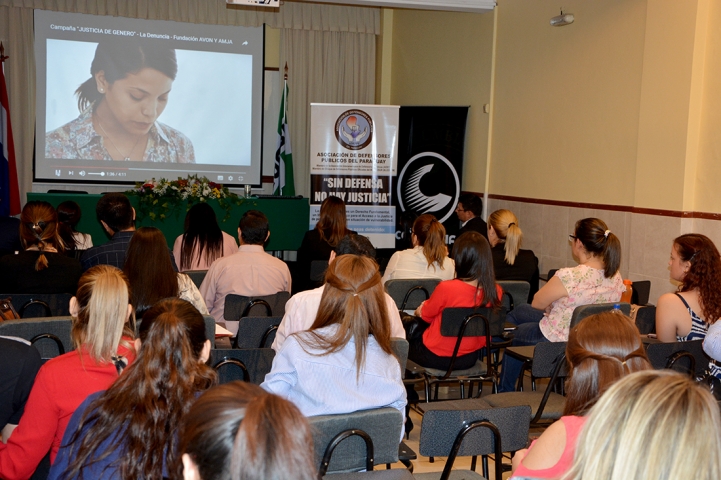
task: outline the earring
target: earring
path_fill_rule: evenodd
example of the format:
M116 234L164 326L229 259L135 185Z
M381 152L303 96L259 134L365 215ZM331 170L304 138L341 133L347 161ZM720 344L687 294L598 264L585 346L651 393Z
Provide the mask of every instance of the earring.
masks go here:
M105 92L103 88L100 88L99 91L101 93L105 93Z

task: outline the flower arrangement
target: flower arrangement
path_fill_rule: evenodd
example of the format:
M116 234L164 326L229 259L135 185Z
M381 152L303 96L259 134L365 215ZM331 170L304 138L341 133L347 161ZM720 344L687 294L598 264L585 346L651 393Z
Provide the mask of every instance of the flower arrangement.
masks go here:
M176 180L167 180L162 178L158 181L154 178L142 183L136 183L135 189L127 191L126 194L137 196L139 205L138 213L140 221L145 216L149 216L153 220L163 220L172 212L179 214L177 208L182 201L187 201L187 211L195 202L206 202L214 198L226 213L222 221L226 221L230 216L232 205L239 205L243 204L243 199L236 194L231 192L221 184L210 181L205 177L200 177L196 175L190 175L185 179L180 177Z

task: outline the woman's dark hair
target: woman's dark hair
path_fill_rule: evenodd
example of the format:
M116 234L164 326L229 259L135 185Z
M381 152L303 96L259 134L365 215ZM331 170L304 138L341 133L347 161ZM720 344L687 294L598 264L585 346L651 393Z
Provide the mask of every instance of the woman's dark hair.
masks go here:
M687 234L677 237L674 241L674 245L682 261L690 262L689 270L685 274L681 285L678 290L682 292L698 289L700 306L704 317L708 324L714 324L721 316L721 291L719 287L721 283L721 257L717 248L709 238L700 234Z
M19 232L21 241L25 249L31 246L37 246L40 252L40 254L35 264L35 271L45 270L48 266L48 261L44 253L46 247L50 246L55 248L59 251L63 252L63 245L58 233L58 220L57 213L50 203L43 201L31 201L26 203L21 212Z
M475 305L490 303L493 308L500 307L501 301L497 293L491 248L487 240L479 232L469 231L456 238L451 255L455 262L456 278L465 281L478 281Z
M250 383L235 381L215 387L207 391L194 403L184 421L179 448L180 454L188 454L195 464L202 479L220 480L241 479L246 480L287 479L313 480L317 478L313 455L313 443L311 429L306 419L293 404ZM178 457L175 470L176 478L183 478L183 464Z
M613 277L618 271L620 267L621 257L621 243L617 236L610 231L607 226L602 220L595 218L585 218L576 222L574 235L583 245L586 250L591 254L595 256L601 256L604 264L604 275L607 279Z
M418 217L414 223L412 232L416 237L419 246L423 247L423 252L429 267L435 263L442 269L444 261L447 256L447 248L445 244L445 236L446 232L443 224L430 214L425 214Z
M169 297L176 297L179 291L177 274L173 267L166 240L162 232L154 227L141 227L134 234L129 244L123 270L131 285L132 303L139 317L158 300Z
M221 229L218 225L216 215L213 209L209 204L204 202L193 205L187 213L185 218L184 233L181 245L180 271L192 268L194 251L196 251L199 259L205 255L208 264L221 257L223 250L223 237Z
M345 204L342 199L336 196L329 196L321 204L319 215L319 219L315 227L319 232L321 240L325 240L331 247L335 247L344 236L351 232L347 229Z
M79 205L73 201L66 201L59 204L56 209L58 217L58 232L66 250L76 250L78 243L73 235L77 232L75 228L81 219L81 210Z
M204 317L189 302L177 298L163 299L147 311L140 328L141 347L136 358L107 390L89 405L66 447L71 449L70 463L60 478L82 478L81 471L97 460L111 455L114 449L123 448L117 463L119 478L162 478L164 465L175 465L178 453L177 426L185 416L198 393L210 388L216 382L216 373L199 359L205 341Z
M98 92L95 75L102 70L107 81L111 84L118 80L125 78L129 74L134 74L145 68L152 68L164 74L172 80L176 77L178 70L175 50L163 42L155 41L146 42L136 38L114 38L101 39L97 46L90 70L91 77L77 88L75 93L78 98L78 107L81 112L97 102L103 98L103 94Z

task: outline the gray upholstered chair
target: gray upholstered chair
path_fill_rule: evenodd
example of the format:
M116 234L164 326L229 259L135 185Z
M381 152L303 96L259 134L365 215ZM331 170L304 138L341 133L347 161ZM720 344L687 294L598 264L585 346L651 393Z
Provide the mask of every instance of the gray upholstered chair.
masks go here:
M660 369L669 368L683 373L687 373L694 377L703 375L708 368L710 359L703 350L703 340L692 340L694 341L672 342L667 343L661 342L648 344L646 352L650 361L652 366L656 369ZM683 358L678 355L683 352L687 352L690 357Z
M338 434L350 430L360 430L366 433L372 441L371 465L397 463L398 453L404 419L402 414L395 408L386 407L378 409L359 411L346 414L307 417L314 431L314 445L316 461L322 476L326 473L357 471L361 469L367 469L366 443L360 436L350 436L337 445L326 465L322 465L327 448Z
M254 296L250 297L232 294L226 296L224 307L224 316L226 323L226 328L235 334L237 331L237 323L242 317L255 316L283 316L285 312L285 305L290 297L290 292L283 291L272 295L264 296Z
M516 306L528 303L528 298L530 291L530 284L525 281L505 280L501 280L496 282L503 290L504 294L503 303L508 312L512 311Z
M568 373L567 363L565 357L566 342L543 342L531 347L510 347L506 349L506 355L520 354L518 358L525 358L533 348L531 374L534 379L543 378L550 378L547 387L543 392L532 391L528 392L522 391L498 393L483 397L483 400L493 407L505 407L521 405L527 405L531 407L532 414L531 425L535 426L551 423L561 417L565 404L565 397L554 391Z
M192 280L196 287L200 288L201 285L208 271L209 270L189 270L182 273L187 274ZM180 259L175 259L178 260Z
M36 336L44 334L51 334L57 337L63 345L65 353L73 350L74 346L71 337L72 317L44 317L42 318L31 318L16 320L11 320L0 322L0 336L7 336L23 338L28 341L32 341ZM41 341L33 344L39 351L43 359L53 358L61 353L54 341Z
M325 475L321 477L325 480L414 480L415 477L406 469L391 469L389 470L377 470L365 472L361 472L341 473Z
M639 308L636 313L635 322L636 325L639 330L640 334L645 335L655 333L656 329L655 321L656 307L652 305L647 305Z
M613 311L618 304L618 306L620 311L625 315L630 315L631 309L630 303L612 302L610 303L603 303L584 305L576 307L573 312L570 323L570 328L575 327L580 321L589 316L604 312Z
M269 348L255 349L211 349L208 364L213 367L218 371L218 379L221 384L236 380L247 381L259 385L264 381L266 375L271 369L275 351ZM248 372L248 380L244 376L243 368ZM241 362L242 367L236 363Z
M393 279L386 282L383 286L390 297L394 300L399 310L415 310L424 300L428 299L433 292L440 281L437 279Z
M651 282L652 281L646 280L642 281L634 281L632 285L632 298L631 303L638 305L647 305L650 296Z
M391 347L393 350L393 352L400 364L402 377L405 378L406 365L407 363L409 348L409 344L407 340L403 338L399 338L393 337L391 340Z
M445 402L439 402L427 407L422 421L419 446L420 454L429 457L448 456L443 472L414 474L416 480L478 479L489 478L487 456L494 455L496 480L502 480L502 452L514 452L526 447L528 440L529 423L531 412L530 407L525 405L497 408L443 408ZM457 456L482 456L483 477L474 471L452 471Z
M60 294L0 294L0 298L5 298L10 297L12 305L22 318L55 317L60 317L69 316L69 302L73 295L68 293Z
M255 348L269 348L275 338L275 334L283 316L273 316L271 317L241 317L238 324L238 332L233 347L242 349Z

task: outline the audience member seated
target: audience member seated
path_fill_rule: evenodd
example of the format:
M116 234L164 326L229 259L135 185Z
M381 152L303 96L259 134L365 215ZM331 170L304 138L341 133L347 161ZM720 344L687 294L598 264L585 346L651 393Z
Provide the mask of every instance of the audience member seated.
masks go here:
M306 232L297 253L297 263L298 271L297 280L300 284L296 287L298 292L317 286L310 279L310 266L312 261L319 260L328 260L331 251L335 248L342 238L351 233L357 233L347 228L346 213L346 207L344 202L341 198L334 196L329 196L322 202L319 213L319 219L314 229Z
M524 304L516 306L508 315L507 321L517 325L512 346L532 345L546 341L556 342L567 341L573 310L578 306L599 303L618 302L625 288L619 270L621 258L621 245L619 240L608 228L602 220L594 218L588 218L577 221L573 235L569 235L573 257L580 264L571 268L561 268L536 294L531 305ZM505 355L502 366L500 392L513 391L522 366L522 361Z
M317 467L314 463L312 432L306 419L293 404L250 383L236 381L212 388L200 396L185 417L181 431L179 450L182 454L181 461L176 460L175 478L187 480L229 480L234 479L255 480L278 479L317 480Z
M267 296L283 291L291 292L291 279L289 269L283 261L265 252L263 247L270 235L268 220L262 212L255 210L249 210L243 214L239 223L238 234L240 245L238 252L214 261L199 289L212 316L218 321L224 321L224 309L225 299L228 294L235 294L243 296Z
M342 255L330 264L325 277L326 284L316 318L309 330L296 333L287 338L273 361L272 367L261 387L290 400L307 416L337 414L384 407L394 407L405 415L406 395L401 375L400 365L391 348L390 322L383 304L383 287L376 262L370 258L354 255Z
M459 197L458 204L455 211L461 223L461 227L458 232L457 237L469 231L474 231L480 234L488 241L487 232L487 227L486 223L481 216L483 213L483 202L481 198L472 194L464 194Z
M20 234L25 250L16 255L7 255L0 259L0 293L75 293L82 270L79 261L62 254L63 246L58 233L58 223L56 210L48 203L41 201L31 201L26 204L21 212Z
M82 268L86 270L95 265L106 264L122 269L125 262L125 258L129 243L135 232L135 222L136 214L128 199L123 193L113 192L104 194L96 205L96 215L104 229L111 237L110 241L102 245L90 248L81 257ZM175 260L171 251L171 260L174 270L178 270Z
M526 281L531 285L527 301L531 302L539 287L539 276L538 259L531 250L520 249L523 236L517 217L509 210L497 210L488 217L488 238L491 246L496 280L507 280ZM513 300L520 303L518 298Z
M633 321L624 315L608 312L587 317L570 331L566 352L566 358L570 368L570 376L566 383L566 402L562 418L553 424L526 450L519 451L513 456L514 476L550 479L561 478L571 467L577 440L589 411L607 389L618 380L631 373L651 368L641 338Z
M42 364L41 358L38 350L21 339L5 337L0 337L0 440L6 443L22 416L29 395L38 371Z
M707 329L721 317L721 258L715 244L703 234L687 234L677 237L674 241L670 256L669 267L671 280L680 284L676 293L666 293L659 298L656 310L656 332L658 339L664 342L682 341L703 339L706 335Z
M187 213L185 218L184 233L176 238L173 249L173 253L181 272L191 270L207 270L216 259L230 255L238 251L238 246L234 238L220 229L215 212L209 204L203 202L194 204Z
M318 288L298 293L289 299L285 307L285 313L277 331L272 347L276 352L280 350L287 337L294 333L310 329L315 320L325 287L325 285ZM375 259L375 249L367 237L355 234L350 234L343 238L338 244L335 250L330 252L329 264L339 257L348 254L359 255ZM384 304L390 323L391 337L405 338L405 333L395 301L384 291Z
M457 338L441 336L441 322L443 310L449 307L475 307L479 306L500 307L502 290L495 282L490 247L486 239L476 232L468 232L457 238L453 246L452 253L455 263L455 279L442 282L438 285L428 300L424 301L415 312L418 319L407 323L409 347L409 359L425 367L444 369L449 367ZM485 345L485 337L470 337L462 339L454 369L466 369L472 367L478 359L478 353Z
M171 297L178 297L189 302L203 315L210 315L203 299L198 289L189 276L183 273L177 273L173 268L165 237L161 231L154 227L141 227L134 234L129 244L123 270L130 283L132 303L135 309L137 318L142 318L145 311L161 299Z
M79 258L83 251L87 250L93 246L92 237L88 234L77 232L76 227L81 218L81 210L79 205L73 201L66 201L61 203L57 207L58 220L59 222L58 229L60 237L64 245L66 255L70 256L74 258Z
M20 220L13 217L6 217L0 216L0 257L1 257L7 254L11 254L18 252L22 249L19 233Z
M676 480L680 479L715 480L721 478L721 418L718 405L709 391L686 376L669 370L650 370L631 374L618 382L607 391L593 408L579 438L573 465L565 480L623 479L628 480Z
M408 279L431 278L442 280L451 280L454 276L454 261L448 257L448 252L445 242L446 233L443 225L432 214L425 214L418 217L414 223L411 236L413 248L394 253L390 259L383 276L383 283L393 279Z
M134 328L129 320L132 313L128 282L121 270L110 266L102 265L91 268L81 277L76 296L70 300L70 312L73 317L72 337L76 350L50 360L42 366L36 378L25 408L25 412L7 444L0 444L0 478L8 480L29 478L43 457L50 451L52 463L55 459L64 433L71 416L76 409L90 394L106 389L117 379L122 368L135 357L132 343Z
M90 395L75 411L67 427L59 453L51 469L49 479L82 478L102 479L131 478L157 478L168 477L168 469L178 461L178 443L177 426L187 413L196 397L216 382L216 373L205 364L210 354L210 341L206 338L204 319L190 303L176 298L168 298L157 303L147 311L139 328L139 338L134 342L138 357L107 390Z

